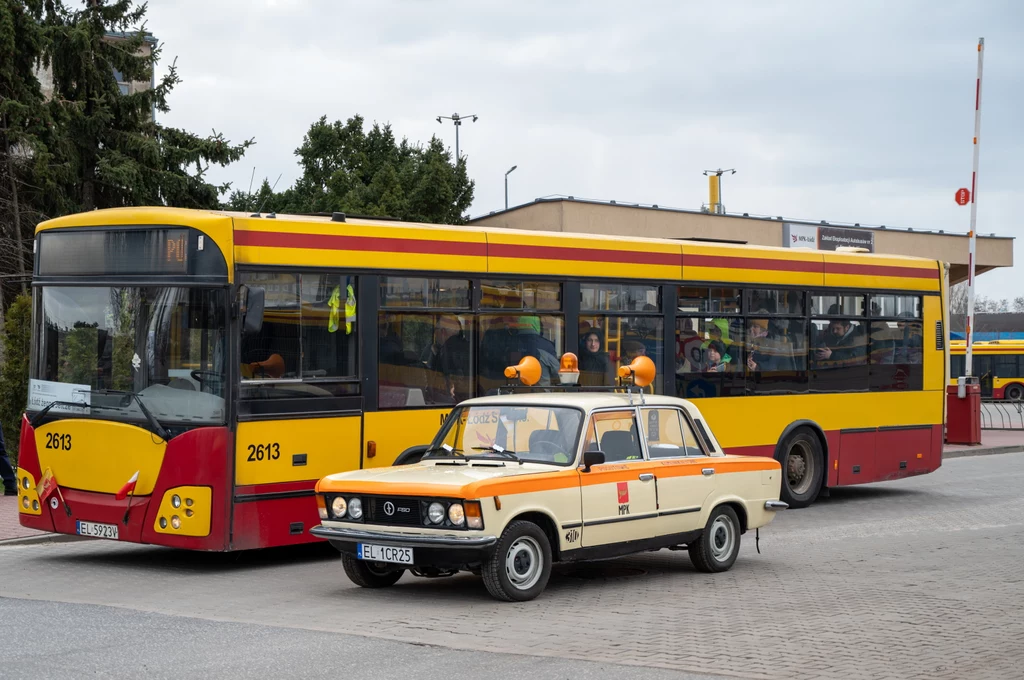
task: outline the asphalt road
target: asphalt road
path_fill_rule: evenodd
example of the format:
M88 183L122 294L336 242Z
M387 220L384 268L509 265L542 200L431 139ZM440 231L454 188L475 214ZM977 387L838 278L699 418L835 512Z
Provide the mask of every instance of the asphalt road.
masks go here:
M215 677L332 676L346 678L629 678L745 677L750 678L1020 678L1024 670L1024 453L951 459L935 474L896 482L837 490L810 509L784 512L761 535L761 555L748 533L737 565L725 574L707 575L694 572L685 553L662 551L557 571L546 593L531 603L509 604L490 601L479 579L468 575L435 581L407 577L387 591L365 591L349 584L332 552L315 549L224 555L207 555L99 541L0 547L0 677L166 677L199 674Z

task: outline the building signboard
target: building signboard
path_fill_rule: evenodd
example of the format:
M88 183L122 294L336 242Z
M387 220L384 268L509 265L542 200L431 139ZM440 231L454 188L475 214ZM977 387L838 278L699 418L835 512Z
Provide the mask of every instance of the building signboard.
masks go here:
M785 247L834 251L839 247L854 247L865 248L870 252L874 252L874 233L869 230L855 229L840 227L797 224L785 223L783 237Z

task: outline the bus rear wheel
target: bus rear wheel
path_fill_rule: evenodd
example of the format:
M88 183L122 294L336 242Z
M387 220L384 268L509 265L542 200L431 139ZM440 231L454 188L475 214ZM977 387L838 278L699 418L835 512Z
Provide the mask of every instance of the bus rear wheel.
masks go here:
M1016 383L1005 388L1004 395L1004 399L1011 401L1021 401L1024 397L1024 387Z
M811 505L816 499L821 489L824 472L824 457L820 441L814 433L806 428L799 428L786 438L777 456L782 468L782 474L780 498L792 508L802 508Z

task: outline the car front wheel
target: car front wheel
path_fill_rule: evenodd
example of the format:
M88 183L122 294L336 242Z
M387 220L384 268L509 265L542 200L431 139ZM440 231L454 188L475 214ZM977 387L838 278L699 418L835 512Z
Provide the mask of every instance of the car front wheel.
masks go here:
M377 563L360 560L353 556L346 554L341 554L344 571L351 581L357 585L366 588L381 588L393 586L403 575L405 569L391 569Z
M730 506L719 506L713 510L699 539L688 545L690 559L698 571L709 573L728 571L737 559L740 547L741 527L735 511Z
M484 562L482 573L485 586L492 597L505 601L527 601L535 598L544 590L550 577L552 558L550 543L546 534L540 527L532 522L521 520L511 523L503 532L496 545L494 553Z

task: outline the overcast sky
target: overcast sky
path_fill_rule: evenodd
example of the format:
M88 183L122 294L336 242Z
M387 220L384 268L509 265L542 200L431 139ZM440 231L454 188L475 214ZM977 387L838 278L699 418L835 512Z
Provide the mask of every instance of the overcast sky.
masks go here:
M214 128L233 141L256 138L243 161L210 176L247 190L252 171L286 189L299 174L294 152L310 124L321 116L343 120L359 112L369 121L391 122L397 136L421 142L436 134L454 149L454 127L435 121L437 115L479 114L479 122L463 124L459 143L476 187L473 217L504 207L504 171L518 164L510 179L510 205L556 194L697 209L708 199L704 168L737 168L723 183L723 201L729 212L967 232L970 208L955 205L954 191L970 183L978 37L986 40L978 214L979 232L1016 236L1015 261L1024 259L1024 114L1024 3L1018 0L702 1L468 1L161 0L150 4L147 27L163 45L165 65L176 56L182 83L172 94L163 123L203 134ZM1021 266L979 277L979 293L998 298L1024 295Z

